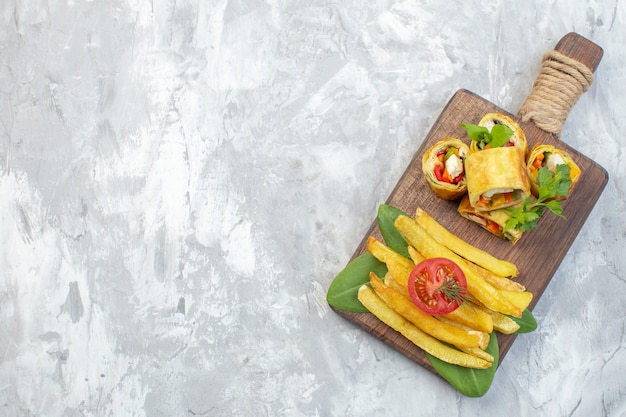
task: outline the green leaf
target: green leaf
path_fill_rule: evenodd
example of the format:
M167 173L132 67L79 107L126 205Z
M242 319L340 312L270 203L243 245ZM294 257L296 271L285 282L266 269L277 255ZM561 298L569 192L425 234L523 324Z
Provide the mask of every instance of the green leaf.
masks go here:
M535 319L530 310L526 309L523 312L521 319L513 316L507 316L520 325L520 329L518 329L514 334L528 333L534 331L537 327L537 323Z
M533 209L528 207L531 205L531 198L528 196L520 206L513 208L507 208L505 209L509 217L506 222L504 228L504 232L514 229L517 229L523 231L529 231L536 227L536 225L541 214L539 209Z
M470 139L477 142L480 149L484 148L485 144L489 144L490 148L500 147L507 143L513 134L513 130L507 126L498 124L494 125L490 132L486 127L472 124L461 124L460 126L466 129L466 133Z
M556 172L554 178L556 185L555 190L555 194L559 196L568 196L572 181L571 181L570 177L570 169L569 165L565 164L560 164L556 166Z
M570 169L569 165L565 164L558 164L556 167L555 178L559 181L569 180L570 176Z
M523 232L527 232L532 230L535 229L538 223L538 217L536 218L531 220L527 220L517 228Z
M543 166L538 170L538 174L537 181L538 185L539 199L542 200L550 197L554 195L552 174L547 166Z
M555 195L560 196L568 196L572 181L568 179L566 180L560 181L557 186L555 191Z
M394 225L394 223L398 216L407 214L401 210L389 205L383 204L379 206L377 218L378 225L386 245L403 256L410 258L408 251L408 244L404 238Z
M490 134L488 129L482 126L471 124L461 124L460 126L466 129L466 132L469 138L472 140L480 142L489 142L490 138Z
M353 312L367 313L368 311L360 302L357 297L358 289L364 284L369 283L369 276L370 272L374 272L380 277L384 276L387 272L386 265L378 260L367 251L352 260L332 281L327 293L327 302L332 306L341 310Z
M494 148L495 147L500 147L507 143L513 134L513 130L506 126L497 124L493 126L491 132L491 136L490 147Z
M560 217L563 217L562 212L563 214L563 210L560 201L556 200L552 200L545 203L545 207L548 208L551 212Z
M473 369L447 363L427 353L426 356L435 370L455 388L462 394L469 397L481 397L488 391L493 381L494 376L497 369L499 358L499 348L496 333L492 331L489 344L486 351L494 357L494 361L491 367L487 369Z

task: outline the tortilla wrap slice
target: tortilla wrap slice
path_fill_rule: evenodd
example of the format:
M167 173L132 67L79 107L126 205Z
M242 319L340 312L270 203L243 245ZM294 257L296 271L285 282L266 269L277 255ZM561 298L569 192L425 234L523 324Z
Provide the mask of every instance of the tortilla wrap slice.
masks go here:
M498 124L507 126L513 131L513 135L509 139L509 143L502 146L514 146L520 149L524 157L525 157L528 150L527 140L523 131L517 122L507 115L500 113L486 113L477 125L487 128L490 132L494 126ZM470 152L474 152L482 150L480 147L478 142L473 140L470 145Z
M465 194L467 190L465 177L464 160L469 153L469 147L459 139L447 137L436 143L423 154L422 163L422 169L427 183L437 196L443 199L450 200L454 200L459 198ZM440 157L443 152L444 157ZM442 163L441 159L445 159ZM435 172L439 169L439 173Z
M581 170L568 153L551 145L542 144L534 146L527 159L527 173L530 181L531 191L534 196L538 198L538 182L537 184L538 171L542 166L547 166L554 175L557 165L562 164L567 164L570 169L570 179L572 182L567 196L559 196L555 199L563 200L567 198L572 192L582 173Z
M477 211L470 203L467 194L461 201L458 207L458 211L461 216L476 223L486 230L499 237L508 240L514 244L520 239L523 233L521 230L514 229L503 232L505 224L509 217L506 209L501 209L489 211Z
M517 205L530 195L530 182L526 170L525 162L521 152L517 147L499 147L484 150L470 154L465 160L465 175L470 204L478 211L488 211Z

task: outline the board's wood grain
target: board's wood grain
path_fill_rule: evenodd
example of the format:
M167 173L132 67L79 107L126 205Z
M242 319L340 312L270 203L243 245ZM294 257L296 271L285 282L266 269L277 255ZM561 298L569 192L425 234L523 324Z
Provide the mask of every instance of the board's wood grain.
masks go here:
M443 110L419 148L386 202L412 215L419 206L450 230L470 243L499 257L515 263L520 271L518 281L534 294L530 309L535 306L575 239L601 194L608 180L608 173L596 163L554 136L538 128L531 122L523 123L516 117L490 102L467 90L462 89L455 93ZM453 136L470 143L460 123L477 123L485 113L498 112L508 114L519 122L527 137L529 148L538 143L551 144L568 152L584 172L572 195L562 204L567 221L548 213L540 220L537 229L527 233L514 245L485 231L476 224L461 217L457 212L458 201L451 202L437 198L424 180L421 167L421 157L425 150L446 136ZM417 363L434 372L424 353L401 335L385 325L371 314L352 313L334 309L339 315L372 334ZM595 70L602 56L601 48L576 34L568 34L557 44L556 49ZM353 258L365 251L365 243L369 235L382 239L375 220L355 252ZM498 334L501 360L505 356L516 336Z

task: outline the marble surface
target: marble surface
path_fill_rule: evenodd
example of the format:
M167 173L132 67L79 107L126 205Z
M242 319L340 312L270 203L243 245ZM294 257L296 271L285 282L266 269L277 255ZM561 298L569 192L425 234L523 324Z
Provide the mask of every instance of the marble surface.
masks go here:
M0 416L401 416L410 415L626 416L626 259L623 255L626 242L626 156L623 151L626 122L626 5L619 1L481 1L445 2L425 0L329 1L292 0L24 1L8 0L0 3ZM540 329L517 339L497 373L491 390L481 399L464 398L443 381L331 312L324 298L333 276L344 266L446 102L458 88L466 88L515 113L530 90L543 54L573 30L601 45L605 53L592 86L571 111L562 139L606 168L610 177L605 191L534 311Z

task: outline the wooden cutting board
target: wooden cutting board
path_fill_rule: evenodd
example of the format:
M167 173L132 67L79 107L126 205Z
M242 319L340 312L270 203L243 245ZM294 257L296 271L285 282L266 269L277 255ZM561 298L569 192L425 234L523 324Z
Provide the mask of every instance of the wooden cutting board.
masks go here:
M451 231L472 244L500 258L508 260L516 264L520 272L518 279L535 296L528 308L532 311L589 215L608 181L608 174L601 166L560 140L555 135L545 132L531 122L523 123L518 118L486 100L467 90L458 90L450 100L436 121L386 202L411 215L420 207ZM425 181L422 173L421 160L423 153L436 142L447 136L457 137L469 144L469 140L460 124L465 123L477 124L484 114L498 111L516 119L526 134L529 150L536 143L551 144L568 152L582 170L582 176L571 196L562 203L567 220L563 220L548 212L540 220L537 228L527 233L514 245L487 232L474 223L460 217L457 211L458 201L446 201L436 197ZM369 313L354 313L333 309L341 316L372 334L390 346L424 367L435 372L422 350ZM554 49L586 65L592 72L596 69L603 55L602 49L597 45L575 33L570 33L560 40ZM365 251L365 244L368 236L382 238L375 219L354 254L353 259ZM515 339L516 335L503 335L498 333L500 363ZM537 320L541 326L541 316Z

